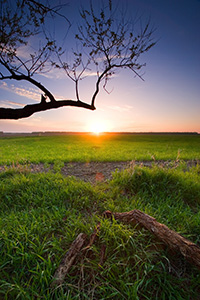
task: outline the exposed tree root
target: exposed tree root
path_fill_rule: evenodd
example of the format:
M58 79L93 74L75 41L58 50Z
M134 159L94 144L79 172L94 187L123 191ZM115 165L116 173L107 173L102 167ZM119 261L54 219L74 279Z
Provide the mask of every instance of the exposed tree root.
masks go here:
M176 232L172 230L170 230L167 226L156 221L156 219L144 213L139 210L135 209L135 210L129 212L119 213L113 213L109 211L104 212L104 216L111 218L113 216L117 220L119 220L125 223L131 224L135 225L138 224L145 228L152 233L161 241L166 245L173 251L177 253L181 253L188 261L194 265L200 270L200 247L188 240L183 237Z
M170 230L167 226L156 221L156 219L136 209L131 211L122 213L113 213L109 211L104 212L103 216L112 219L112 217L127 224L135 225L139 225L145 228L156 236L156 238L164 244L171 250L176 253L180 253L188 261L199 269L200 269L200 247L188 240L183 237L176 232L172 230ZM94 243L96 239L100 232L100 222L95 228L93 232L89 238L85 233L80 233L71 245L68 251L63 258L61 262L54 275L54 279L51 286L53 287L61 285L64 281L64 280L70 269L75 262L78 256L84 259L89 256L88 251ZM100 255L99 265L103 265L105 261L106 257L106 246L102 244Z
M86 234L82 233L80 233L76 239L74 241L70 247L70 248L63 258L61 262L54 275L54 279L52 283L52 287L61 285L63 282L65 277L69 271L69 270L74 263L76 258L85 244L88 237Z
M61 285L63 282L70 269L75 262L76 259L80 254L82 257L87 256L88 251L95 241L97 236L98 236L100 229L100 223L99 223L94 230L89 239L89 243L87 245L88 237L85 233L80 233L71 245L68 251L63 258L59 266L55 272L54 274L54 278L52 283L52 287ZM100 261L103 261L105 257L105 253L101 253Z

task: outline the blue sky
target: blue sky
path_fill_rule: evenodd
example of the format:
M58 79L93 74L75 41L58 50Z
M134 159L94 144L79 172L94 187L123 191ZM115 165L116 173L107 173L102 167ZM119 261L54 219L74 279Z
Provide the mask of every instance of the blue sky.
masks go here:
M18 120L0 120L0 130L7 132L54 131L90 131L99 126L100 130L109 131L151 132L155 131L170 132L200 131L200 34L200 1L196 0L167 0L128 0L122 2L127 6L129 15L134 17L135 13L143 15L145 21L150 15L152 24L156 27L155 38L159 41L141 60L147 64L144 70L144 81L134 77L130 71L123 70L114 77L108 84L108 89L113 92L108 95L104 90L99 94L96 100L96 111L88 111L81 109L65 107L55 110L38 113L26 119ZM34 103L40 100L40 91L33 86L24 82L17 83L9 81L0 82L0 105L4 107L20 107L19 104ZM57 96L66 99L74 98L74 85L64 76L56 70L38 78ZM75 23L78 15L78 9L81 3L85 6L87 1L70 0L66 9L67 17ZM81 86L81 99L90 102L91 95L94 89L93 77L89 77ZM62 34L62 24L56 27ZM119 1L113 0L114 4Z

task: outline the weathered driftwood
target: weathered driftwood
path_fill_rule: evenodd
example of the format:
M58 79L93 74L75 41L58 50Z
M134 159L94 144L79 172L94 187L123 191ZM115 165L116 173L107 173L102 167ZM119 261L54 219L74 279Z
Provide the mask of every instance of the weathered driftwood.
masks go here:
M61 262L54 275L54 279L52 283L52 286L57 286L62 284L64 280L65 277L69 271L69 270L73 264L77 256L80 252L81 250L84 246L88 237L86 234L82 233L80 233L76 239L74 241L70 247L70 248L63 258Z
M176 232L172 230L170 230L167 226L156 221L156 219L140 211L135 209L135 210L127 212L121 213L113 213L109 211L105 211L104 215L108 217L112 217L125 223L131 224L135 225L138 224L145 228L152 233L161 241L166 245L172 250L176 252L180 252L188 261L200 269L200 247L188 240L183 237Z

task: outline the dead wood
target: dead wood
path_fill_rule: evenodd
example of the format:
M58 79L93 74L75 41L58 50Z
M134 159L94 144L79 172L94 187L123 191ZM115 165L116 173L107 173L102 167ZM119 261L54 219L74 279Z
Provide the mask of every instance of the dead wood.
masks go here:
M98 236L100 229L100 223L98 223L90 237L88 245L85 248L84 245L85 245L88 238L88 236L87 235L82 233L78 235L78 236L74 241L70 247L70 248L63 258L59 266L55 272L54 277L54 279L52 283L52 287L55 286L61 285L63 283L64 279L69 271L71 267L74 263L76 258L80 253L81 252L84 257L88 251L95 241L97 236Z
M134 225L138 224L145 228L152 233L161 241L171 249L172 251L181 253L188 261L200 269L200 247L188 240L183 237L176 232L172 230L170 230L167 226L156 221L156 219L144 213L139 210L135 209L135 210L129 212L119 213L113 213L107 210L103 215L110 218L114 217L117 220L130 224Z
M87 250L92 246L96 239L96 238L98 235L100 231L100 223L98 223L98 224L95 228L93 232L90 237L89 242L89 243L83 250L83 251Z
M104 263L106 259L106 245L102 245L101 247L100 258L99 264L101 267Z
M57 286L62 284L64 280L65 277L69 271L69 270L74 263L75 260L77 256L80 252L86 242L86 241L88 237L86 234L82 233L80 233L76 239L74 241L70 247L70 248L63 258L59 266L55 272L54 277L54 279L52 283L52 286Z

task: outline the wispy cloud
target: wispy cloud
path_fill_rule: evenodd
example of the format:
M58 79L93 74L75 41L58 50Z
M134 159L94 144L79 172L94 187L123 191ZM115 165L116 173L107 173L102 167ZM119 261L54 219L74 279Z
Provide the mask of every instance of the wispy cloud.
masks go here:
M4 108L9 107L18 106L23 107L24 105L24 104L17 102L7 100L3 100L2 102L1 100L1 107L6 107Z
M14 85L11 85L11 88L13 92L21 96L22 96L32 99L36 101L40 101L40 97L41 93L35 89L31 88L27 88L29 89L15 87Z
M18 95L34 100L38 102L40 101L40 96L41 94L37 89L31 88L17 87L14 85L13 84L9 85L5 82L3 82L2 84L1 82L0 88L1 88L7 91L12 92Z
M28 98L37 102L40 102L41 96L41 91L34 88L31 88L17 87L14 85L13 84L9 85L5 82L1 82L3 83L0 83L0 89L11 92L20 96ZM6 101L5 99L1 101L1 106L3 107L14 106L12 105L19 106L24 106L25 104L18 102L7 100ZM67 98L58 94L54 94L55 98L60 100L64 100Z
M67 78L67 77L64 71L59 69L54 68L50 68L49 70L43 73L40 73L39 75L49 79L63 79Z
M1 82L0 87L0 88L7 89L8 86L6 82Z
M17 56L21 58L19 59L26 60L24 61L31 59L30 52L30 48L27 48L27 46L22 46L18 48L17 51Z
M61 69L52 68L48 71L40 74L40 75L46 78L51 79L69 79L69 78L65 72L65 71ZM83 74L83 77L92 77L97 76L97 72L91 71L90 70L86 70Z
M127 112L133 109L135 107L128 105L120 106L114 105L112 106L108 106L108 110L109 109L121 112Z

